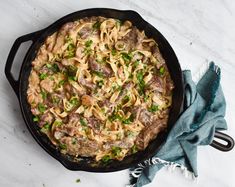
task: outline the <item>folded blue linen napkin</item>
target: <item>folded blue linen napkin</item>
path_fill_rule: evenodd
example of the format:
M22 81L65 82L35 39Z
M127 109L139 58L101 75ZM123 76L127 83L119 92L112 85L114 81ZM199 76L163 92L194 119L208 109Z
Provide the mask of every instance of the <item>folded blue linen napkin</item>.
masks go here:
M197 169L197 145L209 145L212 141L214 136L215 130L226 130L227 128L226 122L224 118L225 114L225 99L220 84L220 68L211 62L208 69L196 85L192 79L191 72L187 70L183 72L185 93L184 108L182 113L174 126L170 132L165 143L156 154L154 157L139 164L134 168L131 169L131 186L136 187L140 187L149 183L152 181L157 171L158 171L164 166L170 166L175 167L180 166L183 170L192 172L196 178L198 176Z

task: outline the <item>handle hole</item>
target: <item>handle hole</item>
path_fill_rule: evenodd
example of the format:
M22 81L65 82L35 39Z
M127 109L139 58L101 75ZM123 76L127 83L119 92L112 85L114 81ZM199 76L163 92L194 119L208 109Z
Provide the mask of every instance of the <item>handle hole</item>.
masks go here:
M12 75L15 80L18 80L21 66L25 56L30 46L32 45L32 41L29 41L22 43L19 48L17 52L13 62L11 71Z
M223 145L228 146L229 143L227 141L214 137L214 141L215 141Z

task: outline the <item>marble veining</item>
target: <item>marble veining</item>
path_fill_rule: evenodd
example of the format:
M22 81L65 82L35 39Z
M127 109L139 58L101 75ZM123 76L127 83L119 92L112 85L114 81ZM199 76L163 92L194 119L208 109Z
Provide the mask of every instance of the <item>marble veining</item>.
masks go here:
M202 66L209 61L213 60L222 68L222 85L227 103L227 111L226 118L229 130L226 132L235 138L235 121L234 117L235 105L234 97L235 93L234 85L235 79L235 33L235 1L229 0L217 0L211 1L197 0L170 0L166 1L154 0L102 0L98 1L86 0L52 0L48 1L44 0L39 1L35 0L19 0L3 1L0 2L0 62L1 69L0 80L0 148L0 187L62 187L66 186L73 187L79 186L86 187L121 187L128 183L128 170L105 174L76 171L77 172L67 170L58 162L47 154L35 141L29 133L23 121L17 99L13 91L5 78L4 71L5 64L8 53L15 39L22 35L42 29L49 25L61 17L74 11L88 8L103 7L122 9L129 9L137 11L146 20L157 28L167 39L172 46L180 62L183 69L190 69L194 75L200 71ZM227 153L222 153L208 146L198 148L198 164L199 176L197 180L186 179L179 170L171 172L166 169L162 169L156 176L153 182L147 186L169 187L173 186L180 187L205 187L209 186L220 187L231 187L235 186L235 150ZM20 54L15 61L14 69L18 71L23 54ZM76 183L77 178L81 179L81 183ZM22 47L23 52L26 47Z

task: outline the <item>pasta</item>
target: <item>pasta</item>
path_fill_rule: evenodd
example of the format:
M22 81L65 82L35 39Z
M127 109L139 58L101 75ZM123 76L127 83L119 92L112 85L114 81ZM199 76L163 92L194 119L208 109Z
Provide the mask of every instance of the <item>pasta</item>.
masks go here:
M151 140L157 137L158 133L166 129L168 117L172 99L173 83L164 60L154 40L146 37L144 31L140 31L129 21L121 21L113 18L95 17L90 17L67 23L58 31L49 36L39 50L32 64L27 93L29 103L34 116L33 120L39 125L41 132L45 133L54 145L59 148L62 153L75 156L92 157L98 161L107 162L112 159L122 160L126 156L145 149Z

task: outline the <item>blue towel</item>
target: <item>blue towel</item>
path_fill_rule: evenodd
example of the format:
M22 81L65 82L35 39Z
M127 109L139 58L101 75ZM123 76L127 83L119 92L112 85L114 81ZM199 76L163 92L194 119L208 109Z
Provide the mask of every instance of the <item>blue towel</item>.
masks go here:
M163 166L170 165L174 167L179 166L184 170L191 171L196 178L198 176L197 167L197 145L207 145L211 143L214 136L215 130L226 130L227 128L226 122L224 118L225 114L225 99L220 84L220 68L211 62L208 69L196 85L192 80L191 73L189 70L183 71L185 93L184 110L170 132L165 143L152 159L146 160L146 161L131 169L132 186L140 187L149 183L152 181L157 171L159 171Z

